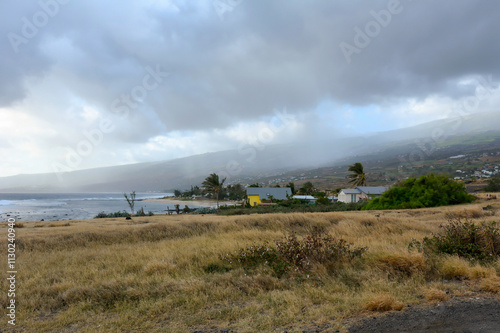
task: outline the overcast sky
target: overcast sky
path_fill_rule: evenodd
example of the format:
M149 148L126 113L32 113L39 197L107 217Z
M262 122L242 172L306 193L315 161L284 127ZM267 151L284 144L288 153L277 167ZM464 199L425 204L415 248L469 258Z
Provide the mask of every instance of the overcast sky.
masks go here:
M109 1L85 0L0 1L0 175L46 172L161 160L220 150L233 149L249 144L270 144L302 140L325 140L344 135L355 135L405 127L462 113L497 111L500 99L498 84L500 73L500 3L496 1L462 0L305 1L235 0L195 1L165 0Z

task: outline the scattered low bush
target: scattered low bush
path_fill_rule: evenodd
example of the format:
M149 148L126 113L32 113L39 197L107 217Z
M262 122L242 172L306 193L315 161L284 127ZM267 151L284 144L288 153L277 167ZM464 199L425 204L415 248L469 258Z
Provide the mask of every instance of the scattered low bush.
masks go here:
M430 302L443 302L447 300L448 300L448 296L445 291L436 288L432 288L427 290L426 289L425 296L426 300Z
M500 256L500 230L496 222L483 222L479 224L458 218L449 221L449 224L440 227L444 230L443 234L434 235L431 237L425 237L422 242L413 240L408 247L417 247L425 253L444 254L457 255L470 260L487 261L493 261Z
M297 199L279 201L277 205L268 206L242 207L221 209L219 213L221 215L229 216L236 215L262 214L279 213L297 213L320 212L329 212L352 211L359 211L367 203L364 201L353 203L346 203L340 202L325 204L316 204L314 205L302 203Z
M495 276L496 277L492 277L486 278L481 280L480 289L480 290L488 292L500 294L500 278Z
M428 268L424 257L422 254L408 253L405 254L399 253L384 254L376 255L373 259L373 265L378 268L388 272L393 275L407 277L420 273L425 272Z
M202 208L198 208L193 212L196 214L217 214L218 212L218 210L214 208L206 207L200 207Z
M471 273L471 268L469 264L466 260L462 259L457 256L452 257L448 258L440 263L437 268L438 273L446 280L466 280L470 279Z
M101 212L93 218L110 218L125 217L129 217L131 216L128 212L124 211L120 212L116 212L107 214L108 213L102 212Z
M152 211L148 211L148 213L146 213L144 212L144 208L142 208L136 212L135 216L154 216L154 213Z
M316 233L299 239L294 235L287 236L281 241L277 241L273 247L266 243L239 249L232 254L227 254L221 257L223 261L232 265L239 265L246 269L253 269L259 266L264 265L270 267L275 276L280 277L290 272L310 274L316 264L320 264L331 270L340 264L349 262L356 258L360 257L366 252L367 248L356 248L342 239L336 239L327 234Z
M400 311L404 308L404 304L398 301L392 296L386 293L381 293L371 298L364 304L363 308L368 311L379 312L391 311L395 310L396 311Z

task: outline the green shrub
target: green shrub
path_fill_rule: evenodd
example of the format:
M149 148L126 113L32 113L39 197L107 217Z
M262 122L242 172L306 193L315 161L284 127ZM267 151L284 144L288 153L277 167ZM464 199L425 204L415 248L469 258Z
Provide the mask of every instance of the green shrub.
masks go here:
M473 196L467 193L464 184L454 181L443 175L430 174L419 178L411 178L403 182L392 187L380 197L374 199L364 206L362 210L383 209L405 209L431 207L450 205L465 203L469 203L475 200Z
M217 214L217 209L208 207L200 207L202 208L198 208L193 212L196 214Z
M241 248L232 254L227 254L221 257L223 261L232 265L239 265L246 269L253 269L263 265L271 268L274 275L280 278L290 272L301 274L305 273L310 274L316 264L320 264L331 269L340 264L352 261L355 258L361 257L367 248L356 248L342 239L336 239L329 235L317 233L299 239L294 235L287 236L281 241L277 241L273 247L266 243L245 248Z
M190 213L194 210L190 209L186 204L182 210L183 213Z
M324 196L321 196L316 199L316 204L321 205L328 205L333 204L328 198Z
M116 212L107 214L108 213L102 212L101 212L93 218L110 218L125 217L129 217L131 216L128 212L124 211L120 212Z
M492 261L500 257L500 229L496 222L475 224L467 220L463 221L460 218L451 220L448 225L442 226L444 233L424 238L422 242L416 241L415 240L410 243L409 248L415 247L424 252L430 254L445 254L456 255L471 260L486 261Z

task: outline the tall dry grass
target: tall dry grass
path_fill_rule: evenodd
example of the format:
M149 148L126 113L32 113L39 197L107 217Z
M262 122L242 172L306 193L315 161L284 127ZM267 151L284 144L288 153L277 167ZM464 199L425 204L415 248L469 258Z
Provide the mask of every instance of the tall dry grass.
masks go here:
M134 218L131 222L124 219L108 219L73 221L68 225L54 225L50 228L39 228L40 222L24 222L24 227L17 230L18 300L18 329L40 332L68 330L87 332L149 331L154 332L186 332L211 328L230 328L240 332L270 331L288 328L298 329L311 323L337 322L339 326L343 319L364 311L401 310L408 304L445 299L466 290L498 293L499 262L486 267L454 257L444 257L431 262L418 253L408 252L407 247L412 239L421 239L439 231L439 225L446 222L447 215L472 210L479 220L494 220L495 216L488 214L479 215L482 209L478 204L444 209L440 208L405 211L272 214L227 217L213 216L158 216ZM314 268L314 277L288 276L277 278L261 267L251 271L238 268L207 273L207 265L220 265L220 256L257 243L273 242L288 234L306 235L314 232L322 232L369 249L363 259L340 266L333 271L319 265ZM460 287L451 287L445 281L468 281ZM5 293L0 297L0 305L5 308L7 300ZM1 290L6 290L7 284L4 278L0 283ZM0 241L0 248L7 250L5 238ZM443 294L445 288L451 289L451 295ZM7 226L1 225L0 231L5 232Z

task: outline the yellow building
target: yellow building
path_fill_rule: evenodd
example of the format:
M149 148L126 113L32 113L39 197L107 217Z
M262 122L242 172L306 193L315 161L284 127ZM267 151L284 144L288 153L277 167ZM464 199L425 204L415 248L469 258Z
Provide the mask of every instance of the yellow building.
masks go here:
M248 195L248 201L251 206L258 206L261 202L259 195Z
M260 188L254 187L248 187L247 190L247 198L251 206L257 206L261 204L265 200L271 201L271 199L278 200L287 200L292 194L290 188L270 188L264 187Z

